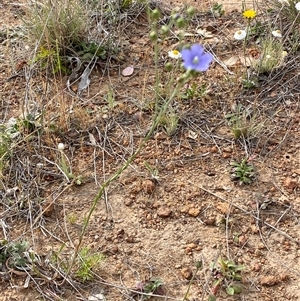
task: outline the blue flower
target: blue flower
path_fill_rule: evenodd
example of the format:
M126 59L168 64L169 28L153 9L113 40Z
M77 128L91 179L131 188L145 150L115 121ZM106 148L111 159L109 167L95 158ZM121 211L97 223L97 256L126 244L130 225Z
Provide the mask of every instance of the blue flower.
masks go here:
M194 70L200 72L206 71L209 67L209 66L213 59L213 57L210 53L206 53L205 54L204 49L201 45L197 44L193 44L190 49L182 49L181 54L183 61L184 68L188 70Z

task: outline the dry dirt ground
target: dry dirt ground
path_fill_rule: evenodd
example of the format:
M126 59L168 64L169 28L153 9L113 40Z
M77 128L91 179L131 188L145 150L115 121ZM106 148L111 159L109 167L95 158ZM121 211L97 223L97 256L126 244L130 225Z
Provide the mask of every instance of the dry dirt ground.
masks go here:
M86 117L80 115L70 119L71 126L63 135L47 138L48 148L40 147L40 152L52 162L57 155L56 146L60 141L66 145L65 152L70 160L75 175L83 175L83 185L68 184L57 168L45 161L42 172L33 166L42 161L36 149L41 141L32 139L15 146L13 164L6 172L16 174L13 181L5 184L1 192L0 219L2 223L1 240L15 241L28 240L31 248L39 257L49 279L37 274L7 270L3 263L0 269L1 300L85 300L93 294L102 294L108 300L142 300L141 296L135 293L140 283L146 283L151 277L162 280L164 290L161 296L153 296L150 300L183 300L198 260L204 267L195 275L188 296L189 300L207 300L216 280L217 259L221 256L243 266L242 279L242 293L230 297L221 286L215 292L218 300L300 300L300 223L300 196L299 76L292 63L288 65L290 72L278 72L258 87L250 90L243 89L237 80L242 64L228 69L215 61L205 75L205 82L210 83L209 92L202 99L178 102L174 105L181 119L174 135L168 137L162 125L155 133L135 160L121 176L108 187L92 215L83 243L94 251L104 253L106 258L95 272L94 279L83 283L75 277L64 278L58 272L63 263L56 265L52 259L55 254L66 262L70 262L86 218L102 183L117 170L137 147L149 127L151 120L151 109L145 105L153 80L151 45L147 39L148 34L147 19L142 16L134 21L128 31L129 43L124 46L124 61L115 63L118 67L110 66L106 72L93 72L90 89L80 98L71 96L65 89L66 79L56 86L57 90L51 101L58 105L63 100L67 109L83 108L92 112L84 130L77 125ZM0 30L8 32L7 36L1 35L0 74L1 122L5 123L11 117L20 116L23 100L28 87L24 74L11 78L19 62L28 59L23 39L18 30L24 6L8 1L0 2L1 19ZM207 18L205 24L200 22L194 26L204 26L214 33L211 41L198 36L194 39L207 45L222 62L241 51L231 36L243 21L238 10L232 11L234 3L230 3L223 18ZM249 141L236 141L224 117L237 102L256 110L258 121L265 121L256 138ZM256 177L252 185L239 185L230 179L230 161L250 157L255 168ZM38 89L47 89L45 77L38 76L30 82L30 92L37 103L43 95ZM109 84L115 88L116 106L110 111L103 97ZM138 66L133 76L124 78L118 73L129 65ZM145 161L159 173L155 180L145 166ZM20 185L14 196L8 196L4 187L12 188ZM35 190L39 185L38 194L34 199L22 197ZM14 204L8 203L8 198L15 200ZM166 52L172 44L165 44Z

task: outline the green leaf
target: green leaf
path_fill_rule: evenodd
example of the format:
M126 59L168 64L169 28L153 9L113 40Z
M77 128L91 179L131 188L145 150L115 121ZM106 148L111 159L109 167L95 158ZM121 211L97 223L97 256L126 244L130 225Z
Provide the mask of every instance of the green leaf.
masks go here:
M242 292L242 286L237 284L235 284L231 287L234 289L234 293L239 294Z
M228 295L233 296L235 292L234 288L230 286L226 288L226 291Z

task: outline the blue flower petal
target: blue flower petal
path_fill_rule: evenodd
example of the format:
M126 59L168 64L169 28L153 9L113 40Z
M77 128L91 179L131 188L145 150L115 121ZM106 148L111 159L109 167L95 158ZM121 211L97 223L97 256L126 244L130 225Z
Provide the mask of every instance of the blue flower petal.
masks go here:
M185 69L189 69L201 72L206 71L209 67L210 63L211 63L213 58L211 54L207 53L204 52L204 48L201 45L197 44L193 44L190 49L184 49L181 51L181 55L183 60L183 64L185 68Z
M201 56L203 54L204 50L204 48L199 44L196 44L192 45L190 49L192 54L194 55Z

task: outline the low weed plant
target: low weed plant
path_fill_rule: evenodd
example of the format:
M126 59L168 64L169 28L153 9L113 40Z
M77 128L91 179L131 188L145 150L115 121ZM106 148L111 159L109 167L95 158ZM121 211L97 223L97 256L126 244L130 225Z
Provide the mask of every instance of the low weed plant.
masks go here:
M263 123L259 121L258 116L249 109L251 108L245 108L242 104L238 104L233 107L233 111L225 116L226 119L235 139L243 138L244 139L248 139L256 137L263 126Z
M19 268L21 269L27 265L28 261L27 257L26 257L24 252L28 251L29 245L28 241L14 242L9 243L6 241L2 241L0 244L0 262L7 265L11 268Z
M215 296L220 289L225 288L228 295L232 296L236 294L240 294L242 292L242 288L241 284L242 278L241 272L244 270L244 266L238 265L232 260L223 258L224 257L220 256L217 263L217 266L212 266L212 273L215 280L212 289L213 294L211 295L209 300L216 300Z
M255 177L255 173L254 166L250 163L249 163L247 159L244 159L240 161L234 161L230 163L231 167L231 179L240 183L238 184L251 184Z
M81 279L84 282L93 279L94 276L93 271L101 266L101 264L105 258L105 256L101 253L96 252L92 252L90 248L88 247L83 247L80 251L77 258L77 269L76 273L77 277Z

